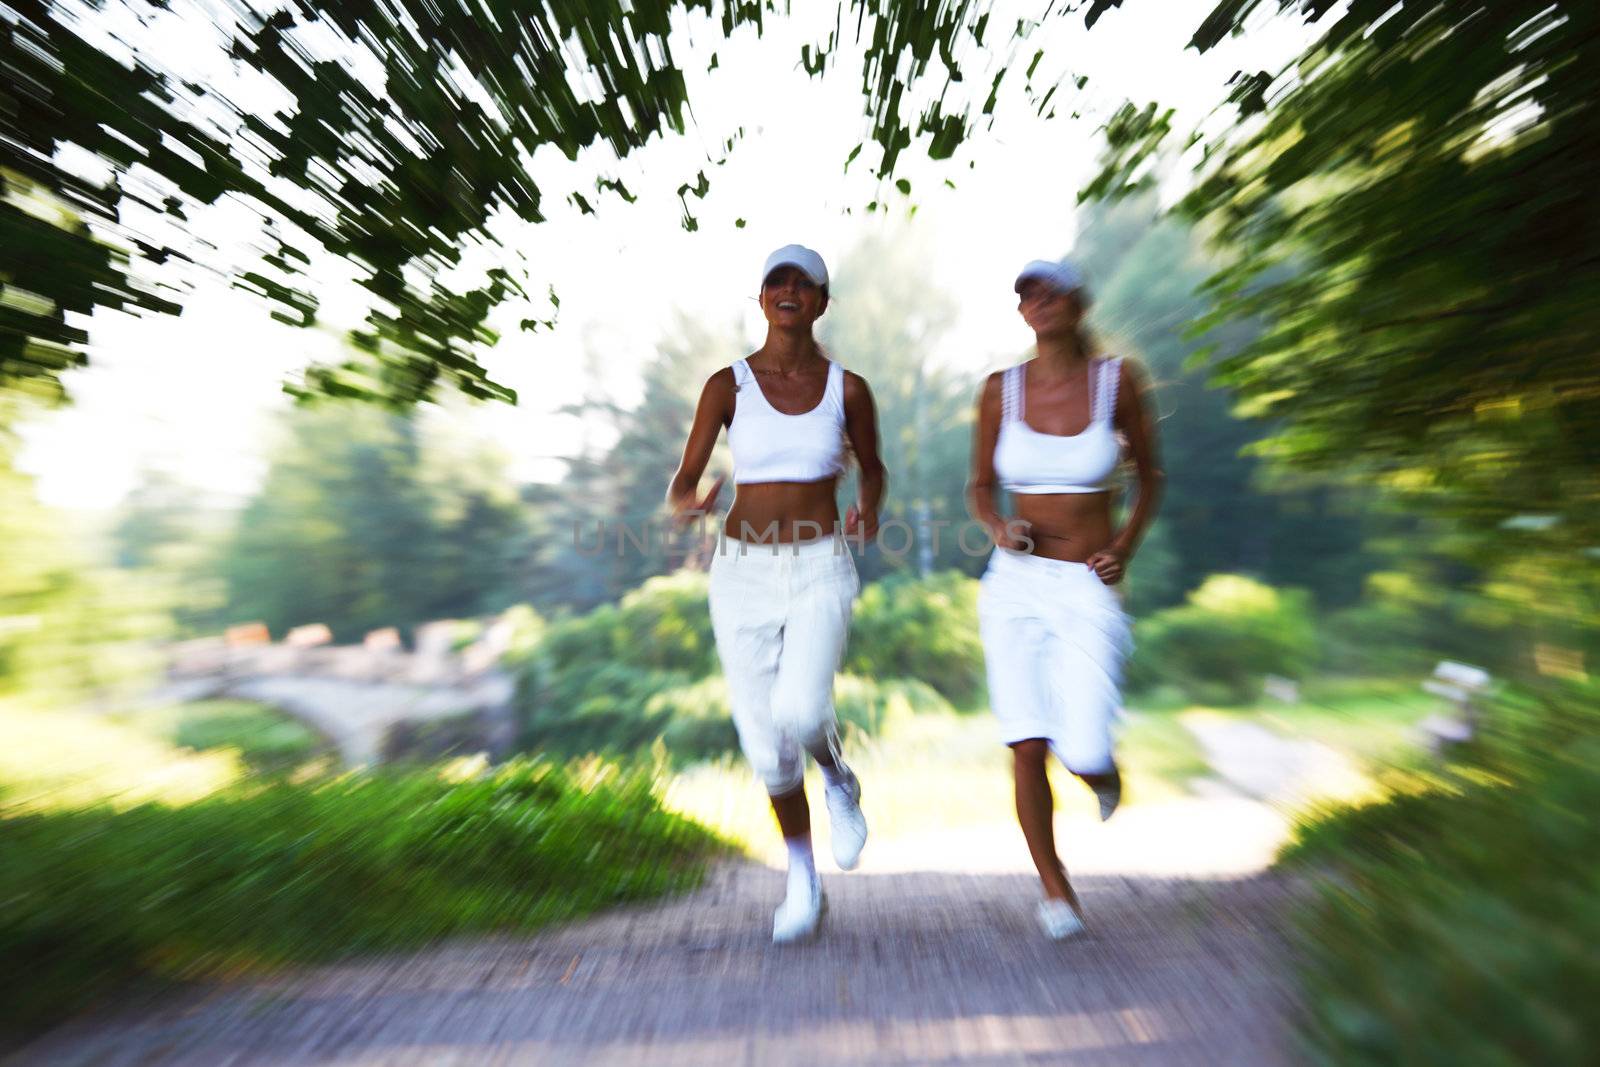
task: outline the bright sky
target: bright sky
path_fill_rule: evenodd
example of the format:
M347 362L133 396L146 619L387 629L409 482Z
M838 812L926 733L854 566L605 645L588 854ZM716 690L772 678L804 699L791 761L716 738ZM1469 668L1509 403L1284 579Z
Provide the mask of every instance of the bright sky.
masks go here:
M1091 79L1076 101L1063 86L1053 122L1039 119L1013 83L991 131L980 129L955 163L933 164L912 147L895 175L912 181L913 200L875 186L871 147L843 174L843 159L865 135L858 57L847 52L824 80L808 79L798 61L800 45L827 37L833 4L796 4L817 18L770 19L764 37L746 30L727 42L699 16L683 23L672 44L688 77L696 122L686 137L659 139L619 164L591 154L572 164L555 152L534 161L550 221L500 233L531 262L538 287L554 282L561 301L557 329L527 335L513 326L522 316L545 317L546 308L503 307L503 341L485 357L493 377L518 390L520 404L477 407L469 416L473 429L501 443L525 480L554 480L590 426L552 412L598 388L625 398L635 395L637 372L677 314L741 325L752 348L764 333L753 298L766 253L789 241L811 245L833 266L876 226L903 227L910 203L917 205L911 236L927 251L927 280L958 297L959 319L934 357L977 373L1023 350L1032 341L1017 318L1010 283L1022 262L1068 253L1074 237L1073 201L1096 160L1096 127L1124 98L1176 105L1180 130L1206 116L1236 69L1275 69L1306 42L1309 32L1292 19L1277 19L1201 58L1182 46L1212 0L1143 0L1109 12L1089 35L1078 17L1054 18L1023 44L1022 69L1037 47L1047 52L1036 82L1054 65ZM146 468L161 468L210 493L241 498L258 485L274 415L288 405L280 384L312 360L337 360L343 330L358 324L364 305L335 263L318 265L322 328L304 331L275 323L256 299L216 283L193 292L181 317L101 315L92 322L91 366L68 379L76 403L25 426L23 461L48 505L88 509L114 507ZM226 204L193 223L224 248L255 237L255 216ZM712 182L706 201L691 201L701 229L685 232L676 187L705 169ZM620 175L639 200L589 196L596 173ZM586 217L553 194L579 188L601 210ZM995 27L1038 14L1036 3L995 12ZM747 134L720 168L720 142L742 125ZM860 210L875 195L884 196L891 219ZM836 274L833 289L847 300L852 279ZM602 381L588 378L589 352L598 355ZM704 72L714 51L719 69Z

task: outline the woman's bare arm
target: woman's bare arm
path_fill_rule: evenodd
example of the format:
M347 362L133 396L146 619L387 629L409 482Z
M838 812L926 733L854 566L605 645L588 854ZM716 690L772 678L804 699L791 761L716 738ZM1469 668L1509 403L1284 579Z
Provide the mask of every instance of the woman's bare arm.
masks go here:
M676 517L684 518L695 512L707 512L714 503L722 483L720 478L703 498L697 499L696 492L721 430L731 422L734 406L734 377L732 368L725 367L717 371L706 381L699 400L680 464L670 483L667 493L667 502Z
M878 428L875 404L868 384L860 375L846 371L844 381L843 398L846 421L845 429L859 466L858 498L854 510L860 529L854 528L848 515L846 521L847 532L869 539L876 535L879 511L886 489L886 473L878 448Z
M1157 511L1165 478L1159 462L1156 426L1147 403L1148 384L1132 363L1123 360L1114 417L1116 427L1124 434L1134 465L1138 484L1136 500L1122 527L1113 538L1110 547L1126 558L1131 557Z
M977 401L972 454L972 470L967 489L969 513L986 529L997 544L1016 548L1005 519L997 511L994 495L997 479L994 467L994 456L1001 418L1001 395L1003 372L993 372L985 381Z

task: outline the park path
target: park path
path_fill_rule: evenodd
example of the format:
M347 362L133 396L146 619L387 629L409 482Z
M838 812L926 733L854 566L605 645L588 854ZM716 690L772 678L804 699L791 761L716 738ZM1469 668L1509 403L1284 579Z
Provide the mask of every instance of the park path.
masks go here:
M616 1065L706 1067L853 1064L1273 1064L1290 1062L1285 1042L1286 991L1277 929L1287 890L1268 877L1202 880L1092 875L1077 879L1094 930L1071 943L1046 943L1033 926L1031 876L903 873L829 878L830 911L825 936L803 946L774 948L764 936L782 875L764 867L737 865L720 870L695 894L661 906L623 911L537 937L465 942L414 955L328 967L69 1026L24 1051L18 1062L58 1067L175 1064L209 1067L304 1065L451 1067L458 1065Z
M1035 886L1016 826L1004 823L870 844L860 872L823 874L831 907L820 939L782 949L769 943L770 915L783 881L775 867L747 861L724 864L694 893L665 903L622 909L540 935L455 941L415 954L365 959L206 990L74 1021L23 1050L16 1063L57 1067L180 1065L199 1067L454 1067L458 1065L761 1067L789 1065L1280 1064L1294 1062L1288 1032L1293 1000L1283 928L1294 887L1263 869L1285 831L1280 815L1235 792L1127 808L1103 826L1082 815L1061 817L1058 831L1091 923L1088 935L1061 944L1044 941L1033 924Z
M1313 797L1338 797L1360 791L1363 777L1348 757L1330 746L1316 741L1287 738L1257 723L1211 714L1186 714L1180 719L1199 744L1218 785L1234 793L1266 802L1278 808L1293 807Z

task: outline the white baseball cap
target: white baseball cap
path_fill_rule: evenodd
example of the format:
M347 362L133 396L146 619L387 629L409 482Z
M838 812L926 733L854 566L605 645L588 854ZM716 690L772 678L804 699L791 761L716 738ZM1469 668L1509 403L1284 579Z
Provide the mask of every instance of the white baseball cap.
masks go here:
M1025 282L1032 280L1038 280L1063 293L1069 293L1082 289L1085 285L1085 279L1080 269L1068 260L1057 261L1035 260L1025 264L1015 281L1013 290L1020 293Z
M765 285L766 280L775 270L785 266L793 266L799 269L815 284L825 288L829 283L828 271L822 258L817 252L797 244L790 244L777 249L768 256L761 277L761 284Z

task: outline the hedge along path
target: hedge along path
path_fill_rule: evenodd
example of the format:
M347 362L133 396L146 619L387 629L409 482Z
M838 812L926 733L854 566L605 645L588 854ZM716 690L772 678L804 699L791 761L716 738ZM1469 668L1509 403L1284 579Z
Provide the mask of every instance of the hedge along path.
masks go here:
M1272 810L1242 797L1220 797L1129 807L1103 827L1080 813L1061 816L1058 830L1092 923L1089 936L1059 945L1042 940L1032 921L1035 886L1018 831L1008 823L870 844L861 872L823 874L831 905L822 938L778 949L768 941L771 910L782 890L779 869L747 861L725 864L697 892L667 903L619 911L537 936L463 940L424 951L286 973L267 981L205 990L77 1020L22 1051L22 1064L340 1065L469 1064L806 1064L1268 1064L1293 1062L1285 1023L1292 1003L1279 931L1293 887L1261 869L1285 830Z

